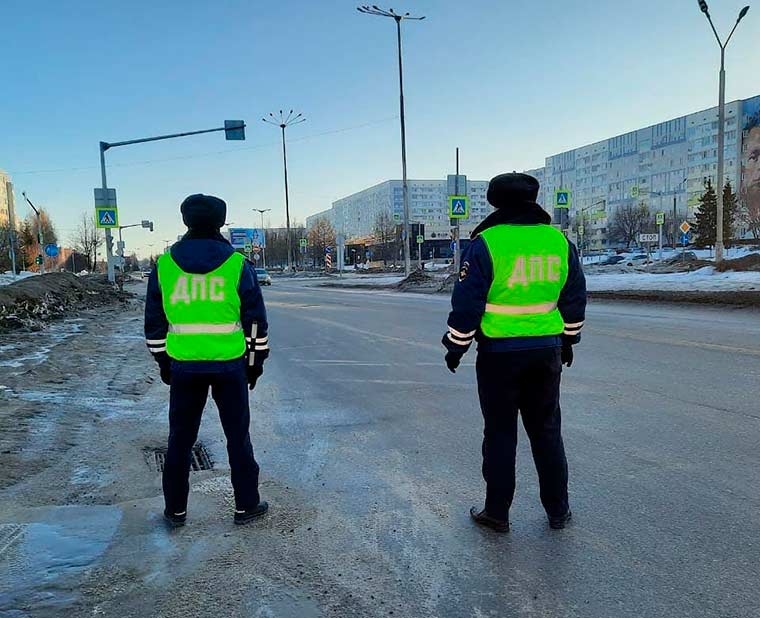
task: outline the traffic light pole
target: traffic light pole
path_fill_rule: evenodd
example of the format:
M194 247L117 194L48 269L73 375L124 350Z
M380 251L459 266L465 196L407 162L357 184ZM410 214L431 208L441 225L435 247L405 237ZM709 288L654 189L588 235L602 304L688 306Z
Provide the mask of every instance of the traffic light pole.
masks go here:
M460 269L461 259L460 225L460 219L456 218L455 237L455 258L454 262L455 270L458 273ZM456 160L455 183L455 195L460 195L459 190L459 149L457 146L456 151Z
M41 216L39 211L27 196L25 192L22 192L22 195L34 212L36 217L38 228L38 234L39 256L41 260L39 264L40 268L40 274L45 274L44 257L44 242L42 226Z
M107 194L107 183L105 159L105 151L111 148L169 139L224 131L227 140L245 140L244 130L246 125L244 121L235 121L225 120L225 127L164 135L110 143L101 141L100 146L101 177L103 193ZM108 279L110 283L115 283L115 272L113 256L113 237L110 228L105 228Z

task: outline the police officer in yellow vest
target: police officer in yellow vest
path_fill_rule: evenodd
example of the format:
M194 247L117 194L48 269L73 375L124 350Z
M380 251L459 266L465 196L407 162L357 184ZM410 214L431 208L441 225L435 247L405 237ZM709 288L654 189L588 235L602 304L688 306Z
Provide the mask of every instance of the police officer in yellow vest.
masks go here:
M169 251L161 256L149 278L145 312L145 335L148 348L159 365L162 380L170 387L169 436L162 481L165 500L164 517L171 526L183 526L186 521L191 457L209 390L217 406L226 439L235 499L234 523L245 524L266 513L269 504L260 500L258 488L259 467L255 459L249 435L249 391L255 387L269 353L266 311L254 267L219 233L226 220L226 203L219 198L198 194L185 199L180 209L188 231Z
M470 513L475 522L502 533L509 531L509 510L514 494L518 412L528 435L539 478L541 500L553 529L563 528L572 519L568 498L568 470L561 432L559 396L562 365L572 365L574 344L578 343L585 318L586 294L585 281L575 246L559 231L550 225L552 219L536 202L540 183L527 174L510 173L494 177L489 184L487 199L496 210L473 231L469 245L463 255L461 269L452 296L452 310L448 319L448 331L443 338L448 369L455 372L463 355L475 340L478 346L476 369L480 402L485 424L482 451L486 496L484 509L472 508Z

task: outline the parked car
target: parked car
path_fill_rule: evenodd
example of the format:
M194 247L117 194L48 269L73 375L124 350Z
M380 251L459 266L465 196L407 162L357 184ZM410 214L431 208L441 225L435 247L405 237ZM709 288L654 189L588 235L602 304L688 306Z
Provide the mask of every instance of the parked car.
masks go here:
M635 255L628 259L629 260L625 260L626 266L632 266L636 265L636 262L646 261L649 257L645 254L638 254L640 255Z
M603 263L602 261L602 265L613 265L617 264L621 262L625 259L624 256L618 255L612 255L614 256L609 256Z
M257 278L260 285L265 285L272 286L272 279L268 271L264 268L255 268Z

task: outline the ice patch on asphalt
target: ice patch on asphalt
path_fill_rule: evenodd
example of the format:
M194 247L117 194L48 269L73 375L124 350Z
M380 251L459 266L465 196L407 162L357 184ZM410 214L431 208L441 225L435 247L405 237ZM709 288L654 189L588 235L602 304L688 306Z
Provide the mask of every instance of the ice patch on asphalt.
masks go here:
M84 572L102 555L109 545L121 520L122 514L120 508L108 506L90 506L86 507L65 506L45 509L40 522L8 524L2 527L13 526L13 535L1 550L0 557L4 564L3 575L0 579L0 613L22 606L28 610L54 610L65 616L65 607L77 599L78 592L65 593L56 580Z

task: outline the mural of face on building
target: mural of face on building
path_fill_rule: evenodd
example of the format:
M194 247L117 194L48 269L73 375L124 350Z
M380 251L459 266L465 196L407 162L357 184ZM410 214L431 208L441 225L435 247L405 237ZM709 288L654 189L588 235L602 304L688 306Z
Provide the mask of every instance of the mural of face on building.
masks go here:
M755 97L744 102L744 136L743 140L742 181L741 198L747 208L760 215L760 97Z

